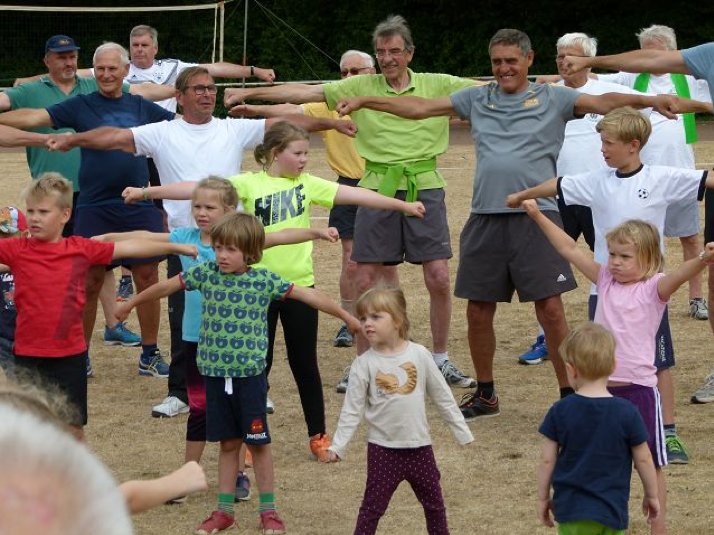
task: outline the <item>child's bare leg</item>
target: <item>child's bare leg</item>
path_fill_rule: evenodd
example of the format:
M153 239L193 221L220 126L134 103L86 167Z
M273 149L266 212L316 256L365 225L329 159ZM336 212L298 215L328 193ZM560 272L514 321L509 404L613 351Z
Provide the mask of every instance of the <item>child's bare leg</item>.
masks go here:
M238 455L242 442L240 439L220 441L219 464L219 493L224 494L229 494L233 495L235 491L235 484L238 473Z
M247 444L243 443L239 451L238 456L238 460L239 472L245 472L246 468L246 461L245 463L247 448Z
M274 472L272 456L272 451L269 444L261 445L255 445L249 444L248 446L253 457L253 468L255 475L257 485L260 493L272 493L274 490ZM232 484L235 484L235 476Z
M653 521L651 525L651 535L662 535L667 533L666 522L666 508L667 494L665 478L661 467L656 467L657 482L658 488L658 496L660 507L660 512L656 520Z
M185 462L195 461L199 464L205 447L205 441L190 441L186 440L185 457Z
M661 395L662 411L663 425L675 424L675 411L674 388L671 372L669 368L658 370L657 375L658 382L657 387Z

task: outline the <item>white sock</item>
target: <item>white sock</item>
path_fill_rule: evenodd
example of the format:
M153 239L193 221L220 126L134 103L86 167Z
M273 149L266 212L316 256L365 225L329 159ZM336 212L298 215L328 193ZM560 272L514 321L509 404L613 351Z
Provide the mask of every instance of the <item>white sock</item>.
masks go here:
M442 353L432 353L433 358L435 362L438 367L442 367L447 361L448 363L448 352L444 352Z

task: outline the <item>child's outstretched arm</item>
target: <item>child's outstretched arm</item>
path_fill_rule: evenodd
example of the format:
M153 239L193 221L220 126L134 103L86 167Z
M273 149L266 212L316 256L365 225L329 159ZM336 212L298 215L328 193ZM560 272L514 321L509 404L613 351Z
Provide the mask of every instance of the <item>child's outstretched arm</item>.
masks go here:
M331 300L326 294L312 288L294 286L287 298L295 299L304 302L312 307L327 313L342 320L347 325L350 332L355 334L361 327L360 322L353 316Z
M109 233L92 237L92 239L103 242L120 242L135 239L150 240L160 242L169 242L170 233L160 233L140 230L138 231L134 231L118 233Z
M132 258L146 258L168 254L182 255L189 256L196 258L197 254L197 247L193 244L183 244L142 239L133 239L116 243L114 247L113 259Z
M116 317L121 321L125 321L132 309L139 305L165 297L182 290L184 287L179 274L169 279L156 283L125 302L117 305L115 312Z
M526 200L521 204L527 213L538 225L559 254L575 266L591 281L595 283L601 266L592 258L581 251L574 240L569 236L559 227L540 212L534 200Z
M538 497L538 517L542 524L548 527L554 527L554 523L550 513L552 509L550 490L553 473L558 452L558 443L546 437L542 444L541 455L541 459L537 469Z
M519 208L524 200L540 198L553 197L557 196L557 179L553 178L543 182L537 186L509 195L506 200L506 205L511 208Z
M152 186L143 188L133 187L128 187L123 190L122 195L126 204L130 204L144 200L155 199L184 200L189 200L198 182L188 181L183 181L174 184L159 186Z
M169 500L188 495L208 488L204 471L198 463L192 461L187 463L177 470L166 476L150 480L132 480L121 484L119 488L125 499L130 514L136 514L166 503Z
M659 279L657 287L659 296L662 301L667 301L674 292L683 284L698 274L708 265L714 265L714 242L706 243L705 250L697 257L684 262L679 268Z
M647 442L644 442L632 448L632 454L634 465L642 482L644 491L643 506L643 513L647 518L649 524L658 517L660 510L658 495L657 477L652 458Z
M339 239L339 233L335 227L329 227L324 229L310 228L305 229L299 228L289 228L270 233L266 233L265 240L265 248L284 245L296 244L318 239L322 239L334 243Z
M423 218L426 211L423 204L419 201L413 202L406 202L390 197L385 196L365 188L340 185L334 200L335 204L347 204L363 206L378 209L391 210L403 212L404 214Z

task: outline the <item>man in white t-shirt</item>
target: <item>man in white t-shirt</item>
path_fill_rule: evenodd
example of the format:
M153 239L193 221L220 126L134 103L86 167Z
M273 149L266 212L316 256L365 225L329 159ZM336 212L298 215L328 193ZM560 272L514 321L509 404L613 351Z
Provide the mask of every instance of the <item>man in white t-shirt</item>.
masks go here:
M262 120L236 119L219 119L214 117L217 89L213 78L205 68L196 66L185 69L176 79L176 97L183 110L181 119L157 123L155 128L119 128L105 127L77 135L58 138L54 148L58 150L67 150L77 146L99 150L121 150L140 156L151 157L155 163L164 185L184 181L198 181L210 175L226 177L240 173L243 152L261 143L265 132L273 123L288 119L311 131L333 128L352 137L355 132L354 124L349 121L311 118L299 114ZM163 402L153 408L152 415L158 417L175 416L188 410L185 386L185 373L186 363L184 354L173 352L169 372L169 394ZM167 201L163 203L168 215L169 230L180 227L193 226L189 201ZM182 313L170 315L178 322L178 331L181 331Z
M664 165L676 167L694 169L695 163L693 145L696 140L696 129L692 126L693 134L686 135L685 120L691 120L693 125L694 118L687 119L681 114L675 122L655 112L650 117L653 129L653 134L641 154L643 162L652 165ZM619 72L612 74L598 75L599 79L651 93L665 94L669 93L706 102L711 102L707 80L697 80L689 75L683 75ZM684 261L694 257L699 253L699 243L700 221L698 204L690 202L678 202L668 208L664 231L666 237L679 237L682 246ZM660 25L654 25L640 31L637 35L642 49L649 50L677 50L676 35L672 28ZM708 320L708 307L703 297L701 273L689 281L689 314L693 319ZM675 76L680 76L689 94L679 94L675 82Z

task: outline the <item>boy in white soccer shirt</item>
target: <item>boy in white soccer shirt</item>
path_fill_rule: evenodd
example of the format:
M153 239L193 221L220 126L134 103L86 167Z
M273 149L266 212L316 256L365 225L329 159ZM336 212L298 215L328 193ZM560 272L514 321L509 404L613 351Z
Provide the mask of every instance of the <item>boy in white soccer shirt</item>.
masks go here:
M651 125L643 115L631 108L616 109L604 117L597 125L597 130L600 134L604 159L609 168L549 180L536 187L510 195L507 200L508 206L517 207L523 200L558 195L566 205L576 204L591 207L595 232L595 260L603 264L608 258L607 244L604 235L626 219L638 218L652 223L663 237L667 206L678 201L695 202L702 199L705 187L714 188L714 176L709 176L707 171L669 167L643 165L640 160L640 151L647 141L651 132ZM657 349L655 359L658 370L658 380L666 387L671 378L670 368L674 366L674 358L666 309L657 336ZM674 429L672 408L671 420L666 423L673 441L677 439L677 448L673 445L671 455L675 462L687 462L686 453ZM592 319L597 301L597 297L592 287L589 310Z

